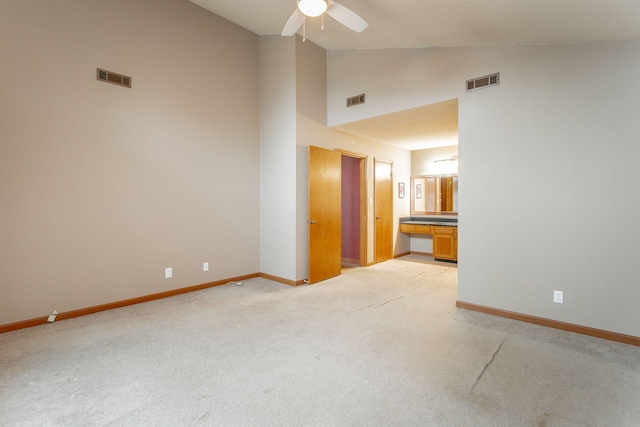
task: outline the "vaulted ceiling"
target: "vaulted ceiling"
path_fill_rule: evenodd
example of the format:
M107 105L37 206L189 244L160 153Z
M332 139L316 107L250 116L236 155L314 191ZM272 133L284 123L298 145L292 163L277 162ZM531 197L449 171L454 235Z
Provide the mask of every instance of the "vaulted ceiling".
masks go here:
M327 50L421 47L436 47L529 44L557 44L640 39L640 0L449 0L339 0L340 4L350 9L370 24L361 34L350 31L329 17L324 18L325 29L321 31L321 18L309 18L306 27L307 38ZM190 0L195 3L259 35L280 34L289 17L296 8L297 0Z
M340 4L350 9L370 24L362 33L353 32L327 16L324 17L324 30L321 29L322 18L308 18L306 24L306 38L327 50L397 48L410 48L535 44L567 44L606 41L640 40L640 0L425 0L339 0ZM457 102L455 100L339 126L339 130L409 149L417 149L457 143ZM297 6L297 0L189 0L259 35L280 34L285 24Z

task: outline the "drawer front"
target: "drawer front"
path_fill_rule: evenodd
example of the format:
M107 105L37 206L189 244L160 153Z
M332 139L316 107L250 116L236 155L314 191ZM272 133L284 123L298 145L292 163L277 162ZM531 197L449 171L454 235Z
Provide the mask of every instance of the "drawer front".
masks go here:
M400 231L404 233L411 233L415 232L415 227L417 226L410 224L400 224Z
M449 226L434 226L433 228L434 234L449 234L453 235L455 230L457 229L457 227Z
M426 234L431 234L432 232L432 226L430 225L415 225L415 233Z

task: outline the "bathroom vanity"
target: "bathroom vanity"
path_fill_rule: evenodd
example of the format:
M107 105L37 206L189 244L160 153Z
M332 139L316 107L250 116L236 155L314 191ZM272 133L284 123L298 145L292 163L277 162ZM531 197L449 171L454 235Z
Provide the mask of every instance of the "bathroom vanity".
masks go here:
M458 233L457 218L444 218L425 216L411 217L400 218L400 232L412 235L431 235L433 240L433 257L438 260L457 261L457 237Z

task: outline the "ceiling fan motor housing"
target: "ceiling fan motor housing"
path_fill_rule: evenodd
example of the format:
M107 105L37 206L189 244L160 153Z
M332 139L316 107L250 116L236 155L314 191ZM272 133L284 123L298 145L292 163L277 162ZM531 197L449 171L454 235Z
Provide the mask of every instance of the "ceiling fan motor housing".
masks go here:
M298 7L303 14L310 17L316 17L321 15L327 10L328 6L325 0L298 0Z

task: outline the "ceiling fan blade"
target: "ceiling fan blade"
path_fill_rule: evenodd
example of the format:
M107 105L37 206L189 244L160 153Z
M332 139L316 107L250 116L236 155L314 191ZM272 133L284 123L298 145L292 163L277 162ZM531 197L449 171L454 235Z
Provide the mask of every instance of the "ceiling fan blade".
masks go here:
M345 26L356 32L361 32L368 27L368 23L359 16L353 12L349 9L335 2L329 2L329 6L326 13L340 23Z
M281 36L293 36L298 30L302 25L304 21L304 16L300 10L297 7L285 25L282 31Z

